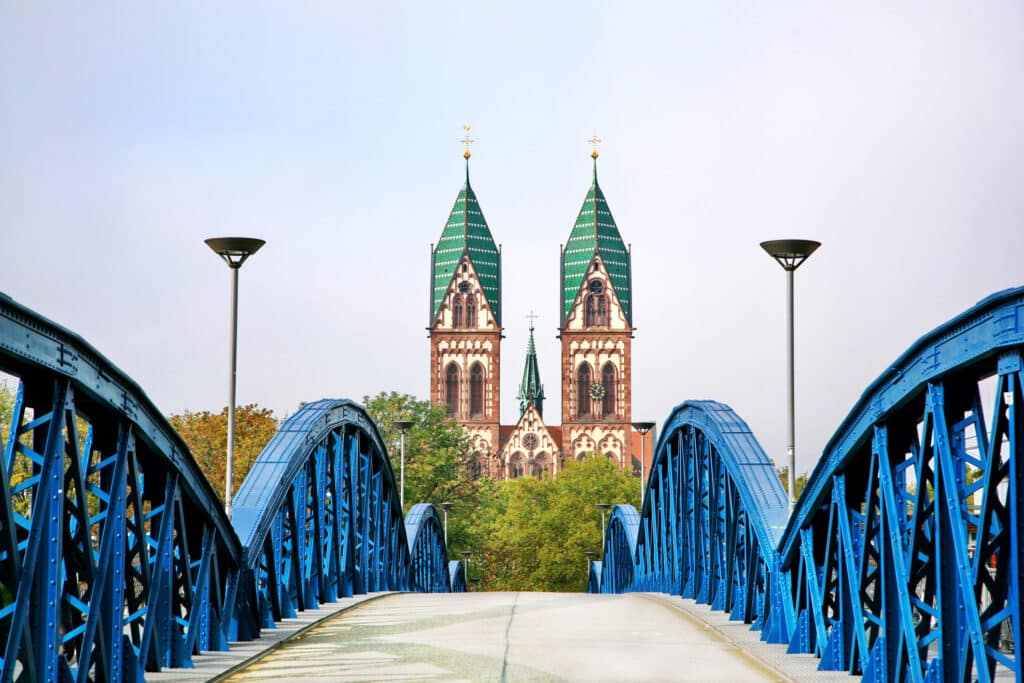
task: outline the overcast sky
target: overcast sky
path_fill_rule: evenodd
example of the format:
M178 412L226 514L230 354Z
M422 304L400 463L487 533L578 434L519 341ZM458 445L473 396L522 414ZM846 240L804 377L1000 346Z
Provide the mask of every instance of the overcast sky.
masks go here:
M226 403L229 271L202 243L205 237L235 234L265 238L268 245L242 269L238 401L259 403L283 414L324 395L357 398L386 389L428 396L428 245L437 240L462 181L462 124L473 124L472 181L493 234L504 247L503 420L515 420L529 310L537 310L537 345L551 422L558 423L558 250L569 234L590 182L589 136L601 136L600 180L624 239L633 245L635 321L633 416L661 420L682 400L708 397L731 404L778 462L785 458L785 277L758 245L761 240L802 236L824 245L797 273L798 470L806 470L865 387L915 339L991 292L1022 284L1024 244L1024 98L1024 10L1018 1L858 2L507 3L265 3L0 3L0 290L79 333L134 378L165 413L218 408Z

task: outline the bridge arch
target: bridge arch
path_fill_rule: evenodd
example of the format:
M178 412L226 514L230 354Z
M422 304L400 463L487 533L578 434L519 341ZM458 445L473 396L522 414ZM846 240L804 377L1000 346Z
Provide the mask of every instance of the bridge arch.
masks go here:
M239 639L250 639L282 618L294 616L297 611L358 593L388 590L447 590L449 583L443 572L447 558L437 516L430 505L414 506L408 521L402 517L397 487L384 444L376 427L362 405L343 399L326 399L306 404L286 421L258 457L235 498L233 523L243 547L233 635Z
M426 503L412 505L405 519L405 528L409 546L410 558L410 568L409 589L418 592L450 592L451 584L447 551L445 544L443 525L435 507Z
M192 458L187 447L139 386L80 336L0 294L0 370L19 379L9 432L0 461L0 595L0 631L3 635L0 680L68 680L141 680L144 670L189 666L194 652L227 648L232 602L228 588L237 576L241 547L219 499Z
M813 652L822 658L822 668L864 672L887 671L889 680L992 680L1001 668L1024 678L1018 657L1007 643L1021 643L1021 486L1024 482L1024 402L1022 364L1024 349L1024 287L996 293L920 338L867 388L827 444L780 542L781 569L793 577L794 627L790 651Z
M787 636L784 593L775 550L786 522L788 502L774 467L743 420L729 406L713 401L688 401L675 408L664 425L649 472L643 507L639 513L628 506L617 506L608 528L601 586L607 591L650 590L674 593L731 613L735 618L765 629L764 638L779 643ZM635 545L627 556L630 540Z
M631 581L609 571L617 532L609 525L600 590L660 590L695 598L763 630L762 639L788 643L790 652L812 652L821 659L820 668L863 673L867 681L992 680L1003 670L1022 681L1024 673L1013 644L1022 642L1022 491L1024 476L1024 287L996 293L920 338L867 388L827 445L790 517L786 516L786 496L772 466L747 427L727 406L709 401L689 401L676 408L665 423L652 466L639 521Z

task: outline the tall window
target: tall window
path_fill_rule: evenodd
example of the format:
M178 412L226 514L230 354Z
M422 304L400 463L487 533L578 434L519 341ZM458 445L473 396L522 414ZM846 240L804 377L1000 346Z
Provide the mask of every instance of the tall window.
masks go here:
M608 306L603 283L599 280L592 280L588 286L588 294L585 300L585 309L584 322L586 327L597 326L608 326Z
M544 473L548 471L548 458L546 453L543 452L534 457L533 468L532 474L537 478L542 480Z
M580 418L587 416L591 414L591 398L590 393L592 381L591 369L587 363L583 363L578 370L577 393L577 413Z
M445 401L447 405L447 411L450 416L458 413L460 379L459 369L453 361L447 367L445 375Z
M604 393L602 405L602 414L606 417L610 416L614 417L616 413L616 372L614 366L609 362L604 365L602 372L602 384L604 388Z
M509 464L509 478L518 478L522 477L524 473L523 460L523 454L517 452L510 457Z
M462 326L463 318L463 310L462 297L458 295L455 295L453 305L453 327L458 328Z
M483 415L484 409L484 372L480 363L476 363L471 367L470 378L470 417L477 417Z
M477 311L475 295L469 293L466 297L465 327L470 328L476 327L477 321Z

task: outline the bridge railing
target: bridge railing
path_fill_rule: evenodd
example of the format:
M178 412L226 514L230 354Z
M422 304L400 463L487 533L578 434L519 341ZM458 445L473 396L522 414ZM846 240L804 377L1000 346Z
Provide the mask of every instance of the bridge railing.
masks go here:
M972 680L989 681L1005 672L1020 682L1024 677L1014 648L1021 638L1022 506L1024 423L1024 287L995 294L921 338L871 384L829 442L792 515L787 520L785 495L772 465L743 422L725 406L711 402L686 402L673 411L661 433L632 547L624 516L612 516L607 532L599 586L603 591L658 590L694 598L758 628L765 640L788 643L790 652L812 652L822 659L820 668L862 673L870 681Z
M417 505L404 520L386 448L364 408L348 400L324 400L306 405L286 421L261 454L235 499L233 521L193 459L184 442L137 385L81 337L0 294L0 371L19 380L7 437L0 440L0 643L0 681L142 681L146 671L192 666L192 657L204 651L228 649L229 641L253 638L282 618L353 593L388 590L465 590L463 563L448 563L441 524L432 506Z
M123 680L142 679L144 669L189 665L193 652L226 648L232 604L227 587L237 572L241 548L218 498L191 457L185 444L139 387L81 337L0 294L0 370L19 379L0 468L0 641L3 645L0 681Z
M295 616L297 610L312 608L353 594L380 591L449 592L450 580L442 526L433 505L415 504L403 520L396 482L384 444L373 421L362 406L349 400L326 399L306 404L284 423L256 460L233 502L233 522L243 547L237 594L233 638L244 640L255 638L261 628L272 628L279 619Z

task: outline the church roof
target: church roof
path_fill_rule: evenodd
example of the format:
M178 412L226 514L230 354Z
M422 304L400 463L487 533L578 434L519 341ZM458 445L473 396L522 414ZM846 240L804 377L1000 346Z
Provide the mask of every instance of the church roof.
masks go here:
M529 331L529 338L525 365L522 379L517 397L520 402L520 415L522 416L531 402L536 406L538 413L542 416L542 406L544 397L543 386L540 380L539 367L536 354L534 338L534 328L531 323Z
M590 265L596 255L600 255L627 319L631 324L631 290L630 257L598 182L595 157L592 183L568 240L562 252L563 321L571 309Z
M439 240L432 254L432 316L436 317L459 262L464 254L468 255L479 278L480 284L497 324L501 326L500 293L500 252L494 241L475 194L470 184L467 159L465 183L459 192Z

